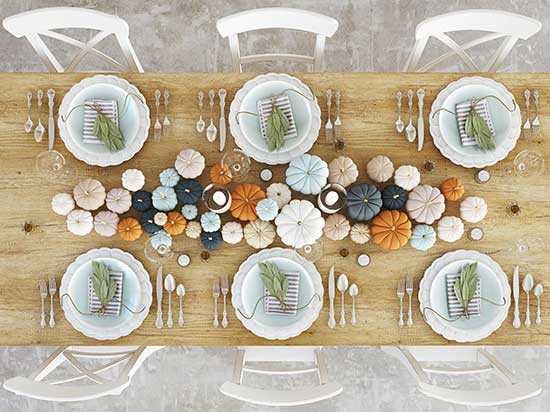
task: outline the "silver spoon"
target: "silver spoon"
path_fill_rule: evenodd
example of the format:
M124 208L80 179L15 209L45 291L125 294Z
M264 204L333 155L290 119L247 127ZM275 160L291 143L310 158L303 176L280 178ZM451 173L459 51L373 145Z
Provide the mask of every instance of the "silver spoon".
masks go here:
M202 117L204 94L201 90L198 94L199 114L199 119L196 124L196 128L197 132L201 133L203 132L205 127L205 123Z
M163 127L164 133L167 137L169 130L170 124L171 124L169 119L167 115L168 111L168 108L170 93L167 89L164 92L164 112Z
M33 123L31 116L32 96L32 92L28 91L26 95L27 103L27 108L28 116L27 120L24 125L24 129L26 133L30 133L32 131Z
M349 282L347 277L345 274L341 274L338 278L337 283L337 287L341 294L341 311L339 324L342 328L344 327L346 323L345 318L345 309L344 304L345 298L344 300L346 290L347 290Z
M185 288L183 284L179 284L176 289L176 293L179 298L179 312L178 323L180 327L183 327L184 323L183 312L183 298L185 295Z
M42 101L43 97L43 92L40 88L37 92L38 112L38 124L34 131L34 138L36 142L40 142L42 139L45 131L44 127L41 122Z
M168 293L168 315L167 324L168 328L172 328L173 326L172 310L171 301L172 292L174 291L176 287L175 280L172 274L169 274L165 277L164 282L164 287L165 289Z
M522 283L522 287L527 296L526 309L525 327L529 328L531 324L530 315L530 296L529 294L532 288L533 288L534 280L531 274L529 272L524 278Z
M540 299L543 293L543 287L541 283L537 284L534 290L534 294L537 298L537 309L536 324L539 325L541 324L541 318L540 303Z
M209 95L210 117L210 123L206 131L206 136L208 141L210 142L214 142L216 138L217 130L216 126L214 125L213 118L213 113L215 94L215 90L211 89L208 94Z
M408 99L408 108L409 122L405 130L406 130L407 140L412 143L415 140L416 136L416 130L412 122L412 116L413 96L414 96L413 92L410 88L407 93Z
M402 99L402 93L401 91L397 91L396 95L397 101L397 105L398 117L395 123L396 129L399 133L402 133L405 127L403 120L401 119Z
M357 297L358 293L358 287L355 283L350 286L349 291L349 295L351 296L352 300L352 306L351 325L355 325L357 321L356 320L355 299Z

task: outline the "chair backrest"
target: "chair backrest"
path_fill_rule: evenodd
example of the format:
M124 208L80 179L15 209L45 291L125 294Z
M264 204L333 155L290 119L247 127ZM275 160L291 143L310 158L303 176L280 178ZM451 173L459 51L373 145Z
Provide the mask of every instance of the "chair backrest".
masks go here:
M542 392L539 386L526 382L520 382L511 371L507 368L485 348L472 346L468 347L426 346L424 347L382 347L385 352L399 359L417 380L418 389L427 396L444 401L469 406L500 406L527 399L538 395ZM467 390L456 388L450 389L439 385L431 376L435 375L464 376L479 375L485 373L495 373L499 379L500 386L475 390Z
M37 399L61 402L78 401L93 399L108 395L118 395L129 385L132 377L148 356L161 348L152 346L126 347L114 347L61 347L56 350L32 373L27 377L21 376L15 377L4 382L4 388L19 395ZM70 366L69 371L76 371L76 374L48 379L49 375L67 362ZM82 363L84 359L101 362L105 362L90 368ZM114 373L114 367L118 367L119 374ZM104 376L107 371L113 376ZM63 369L63 374L69 372Z
M25 36L48 69L53 72L74 72L77 66L87 54L92 54L114 66L120 71L144 72L129 39L129 30L128 25L122 18L94 10L72 7L52 7L32 10L8 17L3 20L3 25L5 29L17 38ZM65 69L51 51L40 36L50 37L81 49ZM125 64L120 63L115 59L96 49L97 44L111 35L115 37L127 63ZM76 29L82 29L97 30L98 32L85 43L56 31L62 29Z
M450 57L457 55L461 58L468 70L478 72L494 72L499 68L519 38L525 41L538 32L542 26L541 22L526 16L498 10L473 9L453 12L433 17L423 21L416 27L416 42L403 70L407 72L424 72L430 70ZM478 67L471 57L467 54L467 50L480 45L501 38L502 43L482 68ZM430 37L436 38L451 50L423 65L418 64ZM461 45L446 34L462 31L489 32L482 36Z
M233 71L242 72L242 64L257 62L274 61L281 60L298 62L308 64L313 71L321 71L323 61L325 42L326 38L332 36L338 28L338 21L330 17L310 11L290 8L278 7L274 8L261 8L245 11L224 17L217 22L217 29L223 38L229 38L229 43L232 59ZM308 32L316 35L315 47L313 56L272 53L241 56L239 44L239 34L262 29L290 29Z
M325 356L320 347L240 347L235 360L232 380L224 383L220 388L221 392L227 396L243 401L259 405L270 406L296 406L309 404L334 397L342 392L342 386L328 381L328 373ZM283 390L261 389L244 385L243 380L244 373L278 376L299 375L313 373L317 374L319 384L313 387L309 387L292 390ZM308 363L302 368L284 369L273 367L273 363L283 363L281 362ZM261 366L250 366L249 362L257 363Z

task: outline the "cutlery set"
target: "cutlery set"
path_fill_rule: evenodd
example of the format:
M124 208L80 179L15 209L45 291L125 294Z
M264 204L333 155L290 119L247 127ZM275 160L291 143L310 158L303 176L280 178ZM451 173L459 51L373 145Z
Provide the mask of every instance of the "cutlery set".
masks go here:
M412 275L408 275L406 279L400 279L397 289L397 294L400 304L399 316L398 325L402 329L405 325L404 319L403 300L406 293L408 297L407 323L407 327L411 328L413 326L412 311L412 297L414 289L414 283Z
M336 296L336 289L341 293L341 307L339 323L340 327L344 328L346 324L345 307L345 295L347 290L352 300L351 326L357 324L355 301L359 291L358 286L354 283L349 286L349 281L347 275L342 273L338 277L336 281L335 276L335 269L333 265L329 272L328 284L329 304L329 314L328 327L333 330L336 326L334 303Z
M203 118L204 99L205 95L203 91L199 91L198 94L199 118L196 123L196 128L197 132L202 134L206 128L206 137L209 143L214 143L219 133L219 151L223 152L226 142L226 130L225 107L227 92L225 89L219 89L217 93L219 100L219 108L220 112L219 119L219 130L216 126L214 121L215 115L215 104L216 92L214 89L210 89L208 93L209 109L209 116L210 118L208 127L206 127L206 123Z
M335 106L336 111L335 114L335 119L332 123L331 117L331 113L333 93L331 89L327 89L325 93L326 100L327 104L327 121L325 125L325 133L326 143L333 144L337 151L344 149L344 139L342 133L342 122L340 116L340 104L341 94L339 89L334 92Z
M227 296L229 292L229 283L228 274L226 273L219 278L214 278L213 283L212 294L214 302L214 310L213 327L218 328L220 324L219 322L218 305L218 299L220 296L220 291L223 298L223 304L222 319L221 326L226 329L228 325L227 312Z
M178 321L178 325L182 327L184 326L183 305L183 298L185 295L185 287L181 283L176 286L176 281L173 274L167 274L163 279L163 269L161 265L157 270L156 286L157 308L157 316L155 326L159 329L164 327L163 318L162 305L163 293L164 289L168 294L168 309L166 326L169 328L173 328L174 324L173 318L172 301L172 294L175 290L179 300Z
M534 90L532 94L530 90L526 89L524 92L525 103L526 113L526 119L522 127L524 136L528 140L533 137L536 138L540 138L541 136L539 114L538 116L539 106L539 94L538 90ZM535 117L531 122L531 116L530 107L531 95L534 101Z
M57 291L56 281L54 277L50 276L47 282L44 280L39 280L39 292L41 300L41 314L40 327L45 329L46 325L46 321L45 302L49 293L50 299L50 304L49 325L51 329L55 326L54 307L54 297Z
M165 89L164 94L157 88L154 93L155 101L155 112L154 135L154 140L159 142L163 134L166 138L168 136L171 124L168 115L168 109L170 93L169 90ZM161 124L159 114L161 102L161 97L164 97L164 118Z
M417 141L418 151L421 151L424 145L424 138L425 134L424 127L424 120L423 116L425 91L422 88L417 90L416 94L418 101L418 110L417 127L414 126L414 111L413 107L414 99L414 91L410 88L407 93L407 105L408 109L407 114L408 123L406 127L404 122L402 119L402 105L403 95L401 91L397 91L396 95L397 103L397 118L395 125L397 132L401 133L405 132L407 140L411 143Z
M48 109L48 150L52 150L54 145L55 139L54 101L55 95L55 91L52 89L48 89L46 94ZM36 91L37 105L37 124L33 131L34 138L36 142L41 142L43 139L45 131L45 127L42 123L42 108L44 101L44 92L40 89ZM26 95L27 115L27 119L23 126L26 133L31 133L33 130L34 123L31 117L33 95L32 91L27 91Z
M519 307L520 287L520 275L519 266L516 266L514 270L513 279L513 283L514 313L513 328L520 328L521 323ZM531 273L527 273L522 281L521 286L526 295L526 311L524 324L528 329L531 325L530 306L530 293L534 285L534 279ZM537 300L537 309L535 322L538 326L542 323L541 318L541 312L540 307L541 297L543 293L543 286L539 282L534 288L534 294Z

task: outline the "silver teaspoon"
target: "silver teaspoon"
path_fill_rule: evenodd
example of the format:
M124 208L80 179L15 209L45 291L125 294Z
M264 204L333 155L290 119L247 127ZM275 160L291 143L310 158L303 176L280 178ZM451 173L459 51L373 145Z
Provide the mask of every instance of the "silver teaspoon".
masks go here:
M355 283L350 286L349 291L350 296L352 299L352 307L351 324L354 325L357 323L356 319L355 300L358 294L358 287Z
M26 133L30 133L32 131L33 123L31 116L32 96L32 92L28 91L26 95L27 103L27 110L28 116L27 120L24 125L24 129Z
M408 99L408 108L409 122L406 128L406 130L407 140L412 143L416 138L416 130L412 122L412 118L413 96L413 92L410 88L407 93Z
M526 304L526 312L525 325L528 329L529 328L531 324L530 315L530 292L533 287L534 281L533 277L529 272L524 278L522 283L522 287L524 291L526 294L527 299Z
M534 293L537 299L537 309L536 324L539 325L541 324L541 319L540 300L543 293L543 287L541 283L537 284L534 290Z
M34 131L34 138L36 142L38 142L42 141L45 129L41 122L42 101L43 97L43 92L40 88L37 92L38 112L38 124Z
M204 94L202 91L199 91L198 95L199 115L199 119L196 124L196 128L197 132L201 133L204 131L205 127L205 123L202 117Z
M176 293L179 298L179 312L178 323L180 327L183 327L184 323L183 310L183 298L185 295L185 288L183 284L179 284L176 289Z
M396 95L397 101L397 105L398 117L395 123L396 129L399 133L402 133L405 127L403 120L401 119L402 99L402 93L401 91L397 91Z
M214 142L216 138L217 130L216 126L214 125L213 118L214 101L215 97L215 92L212 88L207 95L209 95L210 117L210 123L206 131L206 136L208 141L210 142Z

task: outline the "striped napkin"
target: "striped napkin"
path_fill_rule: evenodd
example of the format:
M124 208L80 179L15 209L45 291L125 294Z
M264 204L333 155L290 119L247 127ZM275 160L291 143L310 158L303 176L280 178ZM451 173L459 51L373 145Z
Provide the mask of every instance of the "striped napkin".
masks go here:
M286 308L284 311L277 299L269 295L267 290L264 286L264 294L268 296L264 301L264 312L267 314L290 315L296 315L297 311L299 290L300 276L300 272L288 272L284 274L288 280L288 290L285 299Z
M123 272L114 272L110 272L110 276L114 278L116 283L116 291L114 296L112 300L108 303L104 314L111 316L119 316L120 314L122 298ZM92 278L91 274L88 279L88 311L91 313L95 313L99 311L101 307L101 304L94 291L93 287Z
M287 95L280 95L275 98L275 104L286 116L289 122L289 127L287 132L284 137L284 139L295 138L298 136L294 120L289 98ZM270 97L257 101L257 107L259 115L261 132L263 137L267 139L267 134L266 130L267 120L272 111L272 104L273 98L271 97Z
M454 289L454 285L456 280L460 275L460 273L453 274L446 274L447 290L447 300L449 313L450 317L458 317L464 314L464 310L458 300L455 293ZM481 294L481 281L478 277L476 292L474 298L470 301L468 307L468 311L470 316L480 316L481 300L480 298Z
M97 117L97 111L87 105L94 106L99 106L101 113L113 121L118 126L119 121L118 116L118 108L116 100L108 100L94 99L94 100L85 100L84 114L83 131L82 138L84 143L93 144L104 144L93 132L95 121Z
M470 138L466 133L465 129L466 117L470 111L471 103L470 101L467 101L456 104L455 110L461 142L463 146L472 146L477 144L474 138ZM476 103L475 108L476 112L486 121L493 138L495 137L495 132L494 127L490 113L487 99L482 99Z

